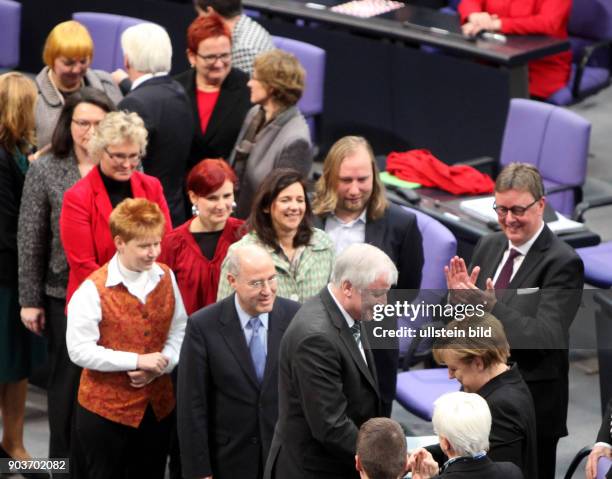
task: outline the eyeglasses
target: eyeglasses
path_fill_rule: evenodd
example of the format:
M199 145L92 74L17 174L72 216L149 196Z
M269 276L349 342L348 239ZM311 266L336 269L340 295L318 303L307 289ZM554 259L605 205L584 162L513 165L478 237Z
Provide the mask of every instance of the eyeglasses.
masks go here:
M109 152L107 148L104 148L104 150L109 157L113 160L117 162L123 162L127 160L132 164L139 164L141 157L141 153L128 154L120 153L113 153Z
M96 127L99 125L100 121L92 121L76 119L72 119L72 121L76 126L79 129L83 131L87 131L92 127Z
M250 281L246 284L253 289L255 289L262 290L266 284L270 287L272 287L276 284L277 280L277 276L275 275L273 276L272 276L266 280L258 280Z
M509 208L504 206L499 206L494 203L493 208L496 212L499 217L505 217L510 210L513 216L518 217L522 217L528 209L538 202L540 200L536 198L533 202L526 206L513 206Z
M217 60L221 60L224 63L229 63L232 56L230 52L219 54L215 54L203 55L199 53L196 53L197 56L203 60L205 64L209 65L213 65Z

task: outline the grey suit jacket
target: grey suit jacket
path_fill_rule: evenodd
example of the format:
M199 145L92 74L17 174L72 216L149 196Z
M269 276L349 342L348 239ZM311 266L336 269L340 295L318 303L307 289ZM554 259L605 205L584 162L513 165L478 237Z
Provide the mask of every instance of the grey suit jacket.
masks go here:
M559 437L567 434L566 425L568 398L568 356L569 328L579 307L584 283L584 269L582 261L571 247L556 237L546 225L532 246L512 280L492 310L492 314L503 323L512 351L512 360L516 361L533 397L536 414L538 434ZM503 233L495 233L482 238L475 248L470 267L479 265L481 269L477 283L478 288L484 289L486 278L493 277L509 242Z
M367 365L346 322L326 286L318 295L305 302L293 319L282 340L279 355L279 417L266 467L265 478L290 479L308 478L317 479L342 479L358 477L354 464L354 453L358 429L366 420L380 415L380 400L374 361L363 334Z
M248 217L256 191L266 177L276 168L294 168L307 176L312 166L312 152L309 129L304 118L296 106L292 106L280 114L258 132L248 158L244 172L239 179L240 185L236 216L243 219ZM248 113L245 119L233 150L228 161L234 167L237 146L240 145L253 118L262 106L256 105Z

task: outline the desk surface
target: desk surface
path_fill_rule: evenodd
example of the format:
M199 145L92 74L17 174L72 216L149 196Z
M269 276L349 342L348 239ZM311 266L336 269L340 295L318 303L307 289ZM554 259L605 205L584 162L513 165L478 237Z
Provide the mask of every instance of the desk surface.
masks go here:
M310 2L291 0L244 0L243 5L248 9L254 9L270 15L304 19L339 26L349 30L376 36L421 44L427 44L479 59L507 66L521 65L531 60L563 51L569 48L569 41L539 36L509 36L506 44L481 40L471 41L452 35L446 35L432 32L414 25L406 26L404 22L416 16L427 16L434 22L438 19L442 27L447 23L448 15L437 11L412 5L406 5L400 9L372 18L360 18L329 11L331 5L344 3L344 1L327 0Z

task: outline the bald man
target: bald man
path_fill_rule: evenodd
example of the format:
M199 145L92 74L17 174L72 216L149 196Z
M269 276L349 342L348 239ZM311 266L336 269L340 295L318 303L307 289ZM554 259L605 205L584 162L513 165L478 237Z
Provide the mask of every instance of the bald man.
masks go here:
M276 296L276 271L272 258L264 249L255 245L247 245L233 251L228 258L228 281L234 290L234 294L193 314L189 319L180 358L178 389L178 429L184 478L247 479L260 479L262 475L278 415L278 352L281 339L300 304Z

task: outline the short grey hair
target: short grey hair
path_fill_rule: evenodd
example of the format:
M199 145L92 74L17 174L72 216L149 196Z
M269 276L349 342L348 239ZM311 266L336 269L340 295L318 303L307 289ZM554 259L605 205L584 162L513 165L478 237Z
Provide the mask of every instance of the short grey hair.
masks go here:
M127 142L136 144L139 148L141 155L145 156L146 150L148 133L140 116L136 113L129 113L125 111L109 112L95 129L89 142L88 147L90 155L94 158L100 158L104 149L109 146L118 145Z
M169 72L171 68L172 48L170 37L164 28L154 23L141 23L125 29L121 37L121 44L124 54L127 58L130 65L136 70L143 73L152 73Z
M235 244L235 246L229 248L226 258L226 264L228 273L235 277L239 275L241 268L241 258L245 255L253 256L260 255L267 256L272 261L273 261L272 257L266 249L260 245L256 244L249 244L243 245Z
M489 449L489 438L492 420L489 407L485 399L476 393L455 392L442 395L434 403L434 409L432 421L435 432L440 436L444 436L449 442L455 453L460 456L472 456L481 451Z
M357 243L349 246L336 258L331 277L331 282L335 287L340 287L344 281L349 281L352 285L358 289L365 289L381 275L385 275L389 285L397 284L398 272L397 268L391 259L383 251L376 247L366 243Z
M499 174L496 180L495 187L495 192L502 193L511 190L516 190L529 192L536 201L545 196L545 191L541 175L538 169L533 165L525 163L519 163L515 162L507 165Z

